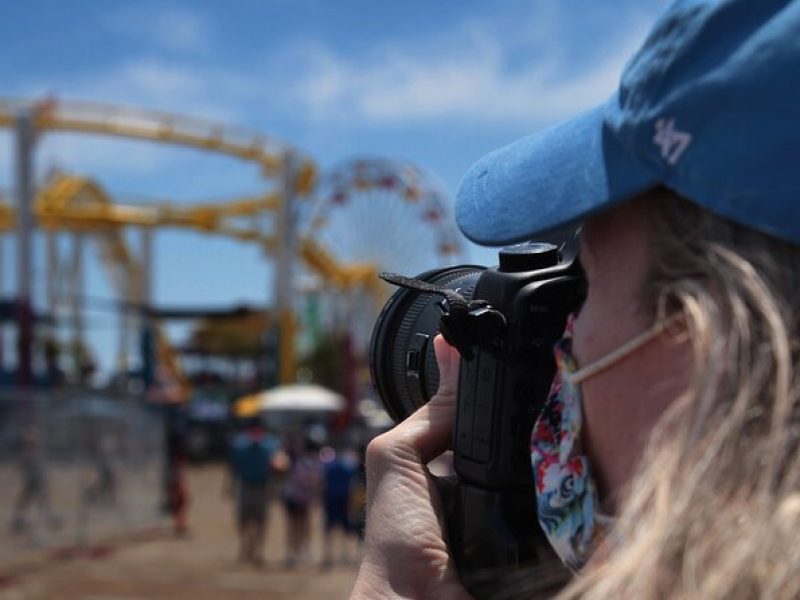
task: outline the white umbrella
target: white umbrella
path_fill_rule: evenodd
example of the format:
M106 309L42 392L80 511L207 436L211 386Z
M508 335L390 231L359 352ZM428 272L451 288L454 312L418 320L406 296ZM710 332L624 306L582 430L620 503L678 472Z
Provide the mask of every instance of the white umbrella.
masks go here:
M261 410L265 412L277 411L298 412L336 412L344 408L344 399L340 394L321 386L313 384L289 384L276 387L258 394L261 399Z
M385 430L390 428L395 424L383 408L381 408L375 400L371 398L364 398L358 404L358 412L367 426L372 429L379 430Z

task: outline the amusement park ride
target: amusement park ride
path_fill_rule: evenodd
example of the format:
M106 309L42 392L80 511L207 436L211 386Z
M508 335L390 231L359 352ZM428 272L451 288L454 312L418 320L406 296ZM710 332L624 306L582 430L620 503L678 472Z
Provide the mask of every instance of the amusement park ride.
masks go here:
M93 240L115 290L122 301L138 310L121 330L118 368L127 370L127 347L135 326L151 337L153 358L176 382L184 382L179 360L161 327L148 315L153 306L152 273L152 233L159 228L182 228L223 236L259 245L275 263L273 314L278 316L278 373L281 383L295 380L295 317L293 311L293 276L297 257L319 279L321 288L338 290L354 301L367 297L370 318L387 293L376 274L381 270L412 270L459 259L462 249L448 213L445 191L435 180L410 164L384 159L351 160L319 178L315 162L292 147L260 135L201 120L145 110L83 102L0 100L0 126L13 130L16 147L16 207L0 196L0 232L18 231L20 373L30 369L32 326L30 315L31 286L29 268L33 230L37 227L46 234L49 309L63 302L71 311L75 342L83 343L82 247L85 239ZM123 137L198 148L255 163L272 186L264 195L214 203L135 206L118 204L100 184L86 177L58 172L36 188L32 174L34 148L38 137L56 130ZM141 250L134 252L125 233L128 228L141 229ZM64 257L58 236L72 235L71 255ZM264 215L272 215L272 228L264 230ZM421 250L428 264L413 264Z

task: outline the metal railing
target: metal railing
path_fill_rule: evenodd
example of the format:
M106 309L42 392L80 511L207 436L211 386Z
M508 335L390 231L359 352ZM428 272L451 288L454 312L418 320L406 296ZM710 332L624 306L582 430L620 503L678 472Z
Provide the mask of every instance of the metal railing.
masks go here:
M0 390L0 564L13 560L26 550L90 545L158 524L163 521L164 439L163 418L158 408L133 398L107 395L89 390L59 391Z

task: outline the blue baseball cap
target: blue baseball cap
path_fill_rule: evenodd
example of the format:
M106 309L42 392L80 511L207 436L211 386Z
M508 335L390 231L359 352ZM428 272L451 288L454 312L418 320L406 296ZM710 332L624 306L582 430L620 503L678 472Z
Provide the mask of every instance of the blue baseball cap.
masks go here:
M603 104L562 123L488 154L466 173L457 196L456 217L460 229L470 239L483 245L502 245L526 240L570 226L660 184L721 216L794 243L800 243L800 0L677 0L659 18L643 44L624 69L618 91Z

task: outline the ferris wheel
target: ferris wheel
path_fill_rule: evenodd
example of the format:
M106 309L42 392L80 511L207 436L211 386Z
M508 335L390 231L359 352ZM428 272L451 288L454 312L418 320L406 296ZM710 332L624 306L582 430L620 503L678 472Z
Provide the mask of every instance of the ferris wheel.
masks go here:
M305 235L324 246L337 260L345 264L372 263L378 271L390 271L413 275L432 268L464 261L465 248L452 216L451 197L442 184L431 174L414 165L400 160L381 158L362 158L340 164L323 177L315 203L310 212Z
M357 345L363 347L368 340L372 325L382 305L394 289L376 278L379 273L385 271L414 275L433 268L464 262L466 250L452 214L452 199L444 186L431 174L410 163L399 160L382 158L360 158L340 164L327 173L320 182L315 201L302 221L301 235L326 251L338 264L360 266L369 274L367 283L361 278L361 287L340 290L348 316L344 317Z

